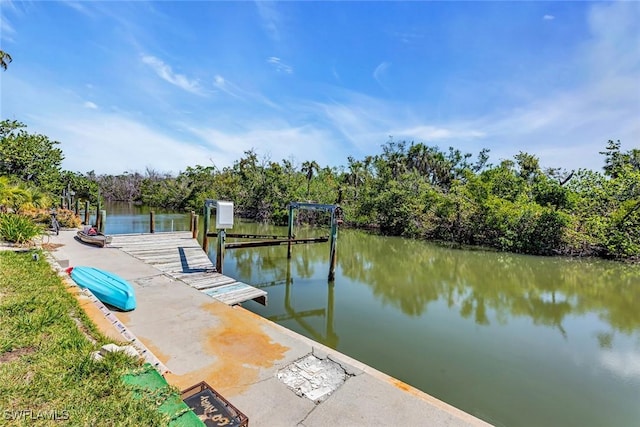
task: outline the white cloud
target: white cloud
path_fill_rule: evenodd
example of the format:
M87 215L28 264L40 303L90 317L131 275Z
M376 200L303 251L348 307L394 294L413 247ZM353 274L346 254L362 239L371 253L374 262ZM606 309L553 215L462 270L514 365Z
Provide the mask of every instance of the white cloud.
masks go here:
M426 36L418 31L396 31L388 33L393 37L399 39L402 43L406 44L410 44L418 42Z
M92 109L98 109L98 106L94 103L90 101L85 101L83 105L85 108Z
M10 42L14 42L13 36L17 33L11 25L5 16L0 15L0 39Z
M61 4L63 4L85 15L90 17L94 17L96 15L92 12L84 5L77 1L66 1Z
M287 74L292 74L294 69L290 66L282 62L280 58L272 56L272 57L267 58L267 62L273 66L279 72L283 72Z
M69 116L55 115L40 120L39 126L46 128L47 134L60 141L66 157L63 163L65 169L83 172L94 170L98 173L118 174L128 170L142 171L146 165L161 171L177 173L189 166L208 163L211 152L206 148L168 135L149 126L118 114L100 114L92 117L77 117L72 120Z
M264 28L268 35L274 40L279 41L280 39L280 32L279 28L281 25L282 18L276 7L275 3L261 0L257 0L255 3Z
M391 63L385 61L385 62L380 63L375 69L373 73L373 78L382 86L381 78L382 78L388 69L391 65Z
M313 159L322 164L336 164L336 160L331 158L338 147L332 147L332 139L330 134L326 131L310 125L296 126L282 120L274 119L269 121L255 122L247 122L240 124L240 130L231 131L220 128L212 128L190 127L189 131L206 142L215 151L211 158L218 167L228 166L241 157L246 150L253 149L261 156L267 156L274 161L293 157L297 159Z
M549 20L553 20L555 19L555 15L545 14L542 19L544 20L551 21Z
M203 96L204 91L197 80L190 79L182 74L178 74L173 72L171 67L163 62L162 60L150 55L143 55L141 58L143 63L148 65L164 80L186 91Z
M486 135L484 132L477 130L468 130L453 127L449 128L440 127L425 125L421 125L410 128L393 130L391 134L399 139L415 139L416 141L427 142L433 142L451 139L475 139L484 137Z
M214 85L216 88L229 95L239 99L243 99L241 95L239 94L240 90L234 85L228 81L220 75L216 75L214 78Z

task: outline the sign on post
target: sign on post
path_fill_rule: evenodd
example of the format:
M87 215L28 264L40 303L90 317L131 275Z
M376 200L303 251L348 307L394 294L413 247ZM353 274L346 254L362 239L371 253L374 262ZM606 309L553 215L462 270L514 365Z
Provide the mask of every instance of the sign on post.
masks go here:
M234 217L233 216L233 202L223 201L216 201L216 229L229 229L233 228Z

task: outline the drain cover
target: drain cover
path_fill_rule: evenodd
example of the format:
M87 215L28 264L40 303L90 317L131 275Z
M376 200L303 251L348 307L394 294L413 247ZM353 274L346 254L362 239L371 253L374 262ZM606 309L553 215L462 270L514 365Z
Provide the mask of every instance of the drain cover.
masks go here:
M345 371L339 364L328 359L320 359L311 354L290 364L279 371L277 375L278 379L284 383L298 395L303 396L317 403L319 403L326 399L331 393L337 389L345 382L347 375Z

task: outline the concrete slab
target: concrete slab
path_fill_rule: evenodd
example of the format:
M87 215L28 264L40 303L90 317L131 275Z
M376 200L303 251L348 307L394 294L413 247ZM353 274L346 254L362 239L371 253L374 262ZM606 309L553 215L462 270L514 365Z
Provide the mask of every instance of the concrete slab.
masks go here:
M138 304L135 311L115 314L171 371L164 376L181 390L204 380L248 416L251 426L321 426L420 425L449 426L488 425L480 420L347 356L282 327L238 306L230 307L181 282L170 278L157 269L117 249L92 247L79 243L73 238L74 232L63 231L51 242L65 245L52 253L56 259L69 261L69 265L89 265L109 270L130 281L135 288ZM321 404L299 396L276 378L279 370L311 353L320 358L335 361L351 376Z

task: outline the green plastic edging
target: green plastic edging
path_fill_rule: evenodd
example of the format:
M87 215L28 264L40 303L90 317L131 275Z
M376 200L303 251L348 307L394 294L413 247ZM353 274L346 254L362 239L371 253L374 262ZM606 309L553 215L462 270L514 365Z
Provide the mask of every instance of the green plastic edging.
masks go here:
M170 388L166 380L148 362L139 370L133 371L122 376L122 381L133 388L133 393L135 397L139 398L146 393L157 394L161 399L164 394L166 396L157 408L162 413L168 415L171 419L169 426L174 427L197 427L206 426L191 409L184 402L176 392L169 392Z

